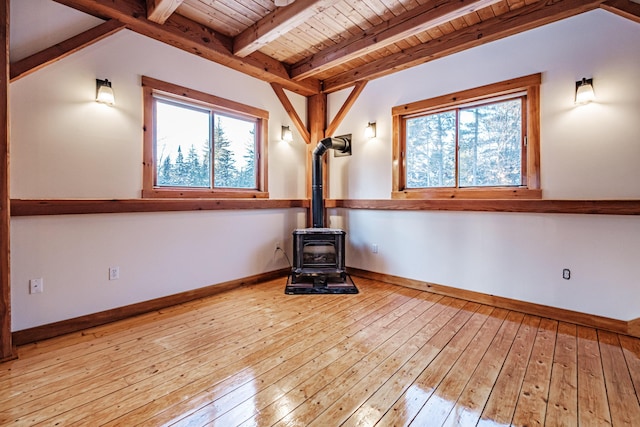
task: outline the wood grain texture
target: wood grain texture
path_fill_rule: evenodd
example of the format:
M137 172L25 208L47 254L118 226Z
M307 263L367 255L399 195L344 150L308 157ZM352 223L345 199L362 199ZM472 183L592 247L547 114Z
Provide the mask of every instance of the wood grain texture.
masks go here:
M310 135L309 131L304 123L296 111L283 89L281 85L272 82L271 86L282 105L285 110L293 122L294 125L302 137L306 144L311 144Z
M633 2L630 0L610 0L601 4L601 8L610 12L631 20L637 23L640 23L640 6L637 2Z
M612 420L627 420L636 415L638 402L631 385L638 373L640 339L563 323L477 303L356 277L354 281L361 292L356 295L321 295L293 296L284 294L285 277L240 287L144 314L19 347L20 359L0 364L0 424L33 425L102 426L306 425L313 426L412 425L416 426L535 425L541 420L548 425L577 425L579 414L561 409L562 418L554 418L556 403L579 406L583 396L590 395L591 408L611 408ZM519 423L518 413L529 416L530 423ZM593 375L592 381L580 381L581 375ZM579 425L599 425L593 418ZM599 348L603 348L601 365L597 364ZM600 383L593 391L586 388Z
M598 331L598 339L607 394L609 398L609 408L611 415L612 426L633 426L637 425L640 418L640 402L632 380L631 373L626 362L624 354L617 335L606 331ZM638 373L634 371L634 377Z
M17 345L21 345L51 338L60 335L74 332L156 310L197 299L206 297L232 289L253 284L288 274L288 269L283 269L217 284L147 301L104 311L23 330L13 332L13 339Z
M288 89L305 96L320 93L320 85L318 80L309 79L299 82L291 80L284 64L258 51L244 58L232 54L232 39L225 35L198 23L177 13L173 14L161 25L147 19L146 8L146 3L134 0L56 0L57 2L103 19L107 18L116 19L125 24L133 31L226 66L265 81L278 83Z
M125 28L124 24L114 19L111 19L106 22L50 47L11 64L10 68L11 76L11 82L16 81L66 57L107 37Z
M450 211L491 212L549 213L566 214L628 215L640 215L640 200L573 200L527 199L488 199L484 200L460 199L393 200L388 199L334 199L325 201L326 207L353 209L386 210Z
M310 56L292 66L291 73L293 79L304 79L336 66L350 61L356 58L393 44L473 11L497 2L501 0L462 0L458 1L440 0L425 3L399 15L395 16L367 30Z
M324 91L330 93L352 85L355 81L375 79L389 74L437 59L474 47L566 18L581 13L598 8L603 0L560 0L556 1L538 1L467 27L461 28L439 38L400 51L357 67L340 74L334 75L324 80Z
M14 357L11 335L11 305L10 246L10 180L9 168L10 162L10 150L9 81L9 20L10 0L0 0L0 38L3 52L0 58L0 361Z
M343 104L340 109L336 114L331 122L325 131L325 136L334 136L337 129L363 90L366 85L366 82L358 82L354 87Z
M576 325L562 322L558 326L556 341L556 349L554 355L549 396L545 420L545 424L551 425L574 426L578 426L577 408L578 404L577 361Z
M437 284L410 279L348 267L350 274L356 276L435 293L476 302L506 309L576 324L603 329L622 334L629 334L628 322L579 312L512 299Z
M11 216L20 216L57 215L82 214L121 213L146 212L191 211L222 210L268 209L309 208L309 201L305 199L175 199L116 199L112 200L74 199L37 199L33 200L21 199L11 199L11 205L12 209Z

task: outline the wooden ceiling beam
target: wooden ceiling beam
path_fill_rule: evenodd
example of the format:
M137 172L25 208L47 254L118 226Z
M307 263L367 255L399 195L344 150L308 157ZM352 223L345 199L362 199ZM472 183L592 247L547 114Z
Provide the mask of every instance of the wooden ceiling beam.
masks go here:
M145 0L53 0L59 3L91 15L104 19L116 19L125 24L127 28L138 33L223 65L235 70L270 83L277 83L289 90L305 96L309 96L320 92L320 82L316 79L307 79L303 81L294 81L289 76L288 69L282 63L259 52L243 58L232 54L232 39L227 37L189 19L178 14L171 15L162 26L147 19Z
M146 0L147 8L147 19L151 21L155 22L159 24L164 24L168 18L172 15L177 8L182 4L183 0Z
M343 89L352 85L355 80L371 80L380 77L475 47L572 16L598 8L603 0L557 0L555 1L540 1L468 27L458 30L439 38L410 48L324 80L324 91L328 93Z
M392 18L356 36L321 51L293 65L291 69L291 78L298 80L305 79L331 68L347 62L357 57L392 44L411 36L420 33L487 6L496 3L501 0L432 0L424 4Z
M639 1L623 0L608 0L600 6L605 10L636 22L636 23L640 23L640 5Z
M297 0L291 5L277 9L254 24L235 37L233 46L234 54L241 57L245 57L254 52L300 25L311 17L319 13L337 1L338 0Z
M64 58L111 35L126 27L114 18L97 26L48 48L13 63L10 68L11 82L15 81Z

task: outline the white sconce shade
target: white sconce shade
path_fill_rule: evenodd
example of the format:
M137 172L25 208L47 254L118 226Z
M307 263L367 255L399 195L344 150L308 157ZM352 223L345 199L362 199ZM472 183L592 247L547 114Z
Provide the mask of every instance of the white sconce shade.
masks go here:
M288 5L294 2L296 0L275 0L273 4L277 7L283 7Z
M96 79L96 101L102 103L112 106L115 104L115 98L113 90L110 82L106 79L104 80Z
M369 122L366 128L365 129L365 136L367 139L371 139L376 137L376 123L374 122Z
M281 138L283 141L290 142L293 140L293 136L292 132L289 127L290 126L282 126L282 131Z
M595 95L593 87L593 79L588 79L584 78L580 81L577 81L576 84L575 105L580 105L587 104L595 99Z

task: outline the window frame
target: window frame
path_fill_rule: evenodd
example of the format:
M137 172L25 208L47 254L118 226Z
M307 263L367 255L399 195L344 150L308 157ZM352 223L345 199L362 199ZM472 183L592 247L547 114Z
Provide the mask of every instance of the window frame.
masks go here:
M203 92L148 77L142 76L144 120L143 157L143 181L142 198L268 198L267 163L267 144L269 112L261 109L236 102ZM190 106L208 109L215 113L228 116L256 121L256 179L257 188L251 189L213 187L213 178L211 188L200 188L157 186L157 173L156 156L154 144L155 121L154 100L155 96L174 102L186 104L186 109Z
M540 152L539 148L540 136L540 94L541 74L537 73L476 88L398 106L392 108L393 146L393 176L392 199L432 199L436 198L503 199L515 198L538 199L542 197L540 186ZM523 112L525 116L524 133L526 153L522 163L523 185L517 186L458 187L458 171L456 170L456 187L444 188L406 188L406 119L421 115L462 108L469 104L480 104L484 101L489 102L497 98L521 94L525 97ZM458 169L458 153L456 148L456 169Z

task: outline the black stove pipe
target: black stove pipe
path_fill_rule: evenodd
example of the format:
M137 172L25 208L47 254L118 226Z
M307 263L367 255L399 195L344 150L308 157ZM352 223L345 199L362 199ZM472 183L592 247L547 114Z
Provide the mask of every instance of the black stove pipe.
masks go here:
M321 140L313 151L312 168L312 216L313 228L324 228L324 222L323 189L323 179L322 158L325 152L329 149L335 149L344 153L349 151L350 147L350 142L348 138L339 137L339 138L328 137Z

